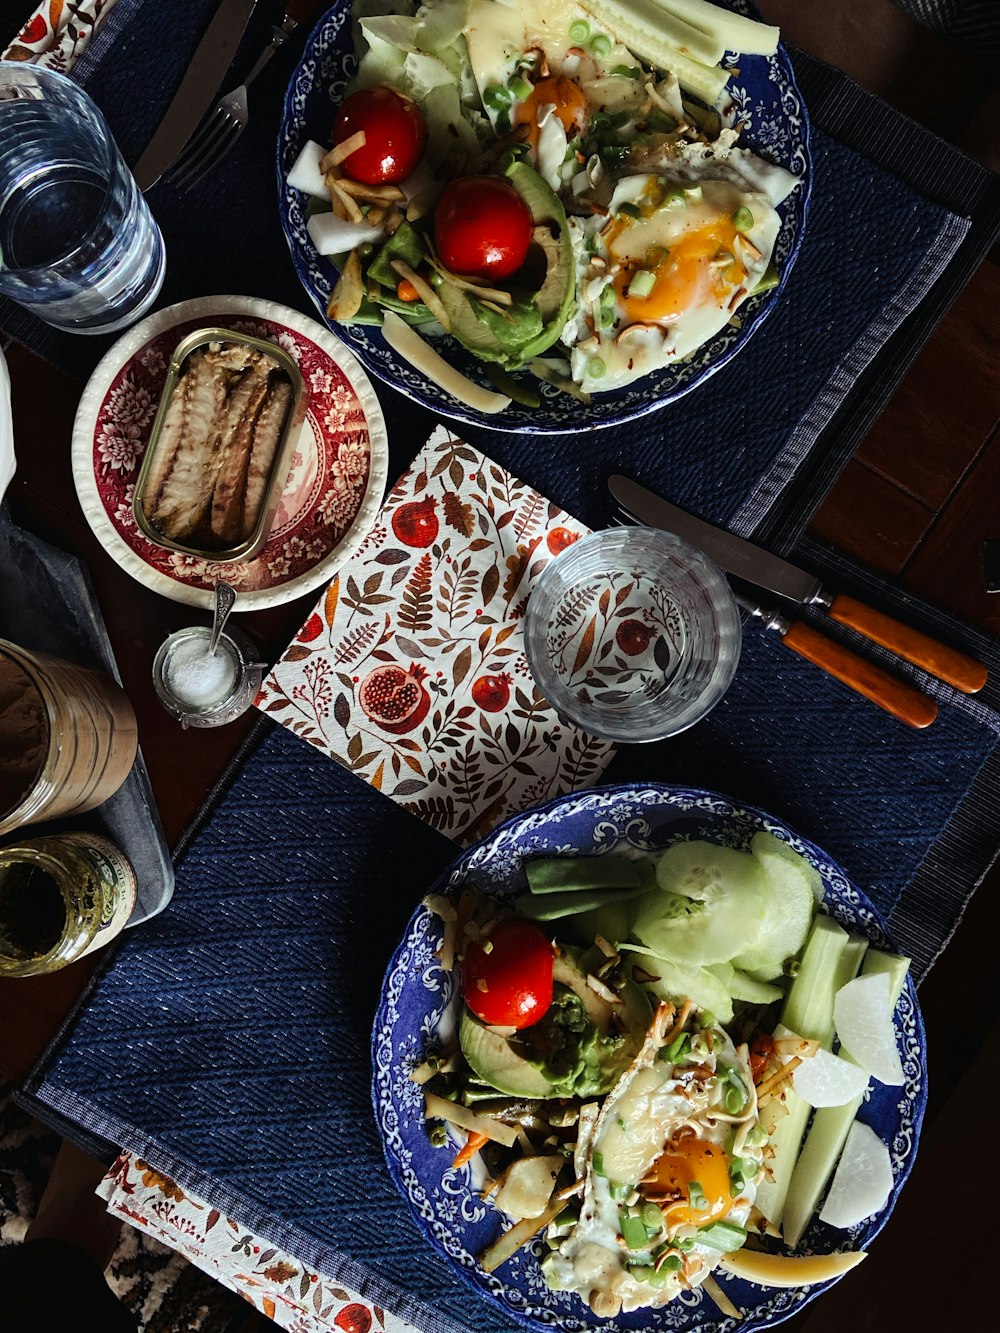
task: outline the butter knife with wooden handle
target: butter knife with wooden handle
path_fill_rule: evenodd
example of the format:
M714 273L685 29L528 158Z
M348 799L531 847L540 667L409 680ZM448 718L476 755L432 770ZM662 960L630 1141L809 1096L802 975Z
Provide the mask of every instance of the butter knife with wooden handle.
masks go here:
M976 693L987 681L987 668L971 657L844 594L833 594L825 590L817 577L749 541L687 513L625 476L615 475L609 478L608 487L616 501L634 520L674 532L708 555L728 574L793 602L820 607L834 620L853 629L884 648L965 693Z

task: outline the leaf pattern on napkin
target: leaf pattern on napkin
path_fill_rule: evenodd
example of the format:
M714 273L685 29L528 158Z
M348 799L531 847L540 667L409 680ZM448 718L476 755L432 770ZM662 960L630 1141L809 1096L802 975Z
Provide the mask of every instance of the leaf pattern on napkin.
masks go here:
M614 748L563 722L536 688L524 654L523 619L531 589L547 563L587 530L558 507L441 426L393 490L369 537L332 583L262 687L257 706L435 828L464 843L473 840L516 811L597 781Z

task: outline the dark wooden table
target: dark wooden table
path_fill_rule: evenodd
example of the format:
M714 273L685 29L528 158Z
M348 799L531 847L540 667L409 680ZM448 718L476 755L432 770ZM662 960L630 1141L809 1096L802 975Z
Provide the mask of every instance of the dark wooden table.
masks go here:
M930 1058L930 1100L925 1135L914 1173L882 1237L861 1269L786 1326L811 1333L867 1329L974 1333L993 1327L990 1273L977 1273L976 1260L989 1252L988 1233L972 1243L970 1198L978 1215L999 1194L997 1076L1000 1065L1000 998L996 984L996 940L1000 938L999 875L996 866L977 893L951 942L921 989ZM989 632L1000 635L1000 597L984 590L983 540L1000 536L1000 256L996 251L968 284L815 516L811 532ZM8 494L17 520L87 562L126 685L139 719L140 739L168 840L174 845L252 724L253 716L216 731L183 731L158 707L149 678L153 653L167 633L192 620L192 612L141 587L110 560L82 517L72 481L69 442L80 386L17 346L6 348L13 383L18 472ZM978 96L967 95L976 59L930 37L884 0L859 6L851 0L771 0L760 7L798 43L841 66L904 110L1000 165L1000 139L992 127L998 116L982 115L986 85L978 83ZM0 981L0 1075L22 1080L72 1005L96 963L89 958L47 978ZM285 606L244 619L269 659L277 657L315 599L309 595ZM949 1250L961 1267L952 1280L945 1277Z

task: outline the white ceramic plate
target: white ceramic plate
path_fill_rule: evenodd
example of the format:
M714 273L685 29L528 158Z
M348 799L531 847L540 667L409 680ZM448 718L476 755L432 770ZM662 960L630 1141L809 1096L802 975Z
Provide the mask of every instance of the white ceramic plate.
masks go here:
M215 580L223 578L238 590L237 610L254 610L286 603L327 583L366 537L381 506L387 476L388 444L383 414L370 381L352 352L317 322L284 305L231 295L199 298L153 313L118 340L98 365L86 387L77 412L73 435L73 475L84 516L114 561L145 586L173 600L211 610ZM296 358L309 402L293 451L289 475L270 535L260 554L248 561L218 562L187 556L152 543L137 529L132 513L133 491L175 345L193 329L220 326L273 341Z

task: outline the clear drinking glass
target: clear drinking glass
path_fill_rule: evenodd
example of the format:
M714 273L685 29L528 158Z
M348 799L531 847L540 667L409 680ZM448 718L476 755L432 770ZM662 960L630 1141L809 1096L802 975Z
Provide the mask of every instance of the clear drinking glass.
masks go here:
M742 641L742 622L726 578L710 560L679 537L656 529L637 527L592 533L565 549L545 568L529 598L525 620L526 655L537 684L558 713L599 738L623 742L655 741L682 731L704 717L722 697L736 672Z
M162 236L95 103L65 75L28 64L0 61L0 292L55 327L71 332L105 334L124 327L138 319L156 299L166 270Z

